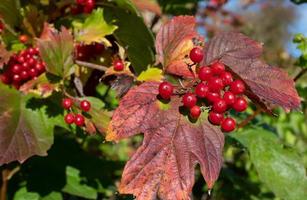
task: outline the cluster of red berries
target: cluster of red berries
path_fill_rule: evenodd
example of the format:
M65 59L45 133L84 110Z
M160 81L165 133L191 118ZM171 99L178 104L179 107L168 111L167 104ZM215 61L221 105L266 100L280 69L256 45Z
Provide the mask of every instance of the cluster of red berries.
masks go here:
M75 15L82 13L91 13L93 10L95 6L95 0L76 0L76 4L72 5L71 4L70 10L71 8L71 12L74 16Z
M85 119L83 115L81 114L79 114L69 113L65 115L64 119L67 124L71 124L73 123L78 126L83 126L85 122ZM69 98L64 98L62 101L62 107L67 110L70 110L74 104L73 100ZM91 109L91 105L89 101L85 100L82 100L79 106L82 111L87 112Z
M230 72L226 71L223 63L216 62L209 66L203 66L198 69L198 78L196 87L192 90L184 94L182 98L182 102L185 107L189 109L191 118L197 119L200 115L202 111L200 105L210 106L210 111L208 117L209 121L214 125L220 125L222 130L225 132L230 132L234 130L237 122L231 117L225 117L225 113L231 108L237 112L242 112L247 109L248 104L243 95L245 91L245 84L240 80L235 80ZM159 86L159 94L161 98L168 100L170 99L174 92L174 88L170 82L162 82ZM190 59L195 63L199 63L203 58L202 49L196 47L191 50L190 55Z
M78 43L75 47L75 56L77 60L85 61L88 60L94 56L101 54L105 49L104 45L100 43L95 43L87 45Z
M45 64L41 59L39 53L39 48L30 47L24 50L23 50L17 54L13 55L10 59L7 66L6 67L3 74L1 74L1 81L6 84L11 84L17 88L19 88L21 84L34 78L45 72Z

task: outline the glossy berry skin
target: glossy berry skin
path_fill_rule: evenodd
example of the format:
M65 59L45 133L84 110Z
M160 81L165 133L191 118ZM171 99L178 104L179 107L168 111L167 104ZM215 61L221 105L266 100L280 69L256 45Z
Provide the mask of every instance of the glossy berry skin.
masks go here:
M20 74L22 80L27 80L29 77L29 75L27 71L22 71Z
M207 81L212 77L212 73L211 68L204 66L205 67L200 67L198 74L199 79L203 81Z
M241 94L245 92L245 84L240 80L237 80L233 81L230 85L230 91L234 93L235 94Z
M194 119L196 119L200 116L201 112L201 108L198 106L196 105L191 108L190 109L190 116Z
M221 126L222 131L226 132L230 132L234 130L236 126L236 121L232 118L228 117L226 118L222 121Z
M10 84L11 80L9 75L7 74L1 74L0 77L1 82L5 84Z
M223 73L224 71L225 73L225 68L224 64L219 62L216 62L212 64L211 67L211 68L213 75L219 75Z
M82 109L84 112L88 112L90 110L91 106L90 102L86 100L82 100L80 104L81 111Z
M12 79L13 79L14 82L17 83L21 81L22 79L20 75L16 74L14 74Z
M174 88L171 83L165 81L165 82L160 83L159 88L159 94L162 98L166 100L170 99L173 93Z
M196 105L197 101L197 97L193 94L191 93L187 93L183 96L182 101L184 106L190 108L191 108Z
M219 99L213 103L213 105L212 110L217 113L223 113L227 110L227 106L226 102L222 99Z
M200 83L196 86L195 90L195 94L199 97L201 98L205 98L207 95L209 91L209 87L204 83L202 83L204 82Z
M115 71L122 71L124 68L125 67L123 61L121 60L114 60L113 63L113 67Z
M221 72L220 78L222 79L225 86L231 84L233 82L233 78L231 73L230 72L226 72L226 71L222 73Z
M62 107L65 109L70 109L71 108L73 104L73 100L69 98L64 98L62 101Z
M209 92L206 97L210 103L213 103L217 101L220 97L219 93L211 92Z
M224 85L222 79L218 77L211 77L208 82L208 86L210 91L213 92L219 92L222 88L223 90Z
M193 48L190 52L189 56L191 60L195 63L197 63L201 62L204 56L203 51L201 48L197 47Z
M28 39L29 39L28 36L23 34L24 35L20 35L19 37L19 41L22 43L27 43Z
M85 121L84 116L80 114L76 114L75 116L74 123L78 126L83 126Z
M11 70L14 74L19 74L22 70L22 69L21 65L17 64L13 65L13 66Z
M246 110L248 105L246 100L244 100L246 99L242 97L238 97L235 101L233 105L232 106L233 109L238 112L242 112Z
M224 118L223 114L219 113L218 113L211 111L210 113L209 111L208 119L211 124L216 125L220 125Z
M229 106L233 105L236 99L235 95L231 92L230 91L226 91L223 96L223 98L227 105L231 105Z
M74 115L75 114L69 113L67 114L66 114L64 118L65 122L65 123L70 124L74 123L75 118Z

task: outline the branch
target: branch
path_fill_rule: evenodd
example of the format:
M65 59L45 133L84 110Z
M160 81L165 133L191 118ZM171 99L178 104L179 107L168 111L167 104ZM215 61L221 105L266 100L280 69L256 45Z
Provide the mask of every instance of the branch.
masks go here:
M238 125L238 128L241 128L245 126L251 121L258 115L262 112L261 108L259 107L257 107L257 108L252 115L249 116L243 121Z
M305 68L301 70L294 78L295 83L299 78L300 78L307 72L307 68Z
M76 60L75 63L82 66L94 69L101 71L105 71L109 68L101 65L100 65L87 62Z

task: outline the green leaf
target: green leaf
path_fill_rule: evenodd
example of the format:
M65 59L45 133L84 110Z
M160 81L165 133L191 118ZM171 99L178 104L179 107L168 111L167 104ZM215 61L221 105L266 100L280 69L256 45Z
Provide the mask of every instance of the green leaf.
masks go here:
M307 3L307 0L291 0L292 2L296 4L300 4Z
M140 81L161 81L163 77L162 72L162 70L158 68L148 68L147 70L142 72L138 77L137 80Z
M46 196L40 198L40 200L63 200L62 194L59 192L52 192Z
M88 16L83 24L77 27L74 28L76 28L75 32L76 40L80 42L84 42L85 44L89 44L93 42L99 42L97 43L103 42L108 46L112 45L103 37L110 35L117 29L117 26L111 24L106 22L103 16L103 9L99 8L95 10Z
M301 55L297 61L296 64L304 68L306 68L307 66L307 37L306 37L302 34L296 34L293 40L293 42L297 44L297 50L298 48L301 52Z
M38 39L38 46L43 60L46 64L46 71L52 74L62 77L66 77L73 73L73 52L74 48L73 43L73 37L66 28L62 27L60 32L56 32L49 27L50 26L45 26L44 33L45 33L44 38Z
M134 69L138 74L146 70L148 65L150 65L155 61L154 50L154 38L152 32L148 29L143 20L136 12L131 12L131 10L126 10L126 6L122 6L125 8L115 7L105 9L104 15L106 20L110 22L116 21L115 24L119 27L114 33L115 38L116 38L120 45L126 48L128 57L131 62Z
M30 192L27 191L26 187L23 187L19 189L15 194L13 200L39 200L40 198L39 199L39 195L38 193Z
M64 192L81 197L91 199L97 199L97 193L96 189L86 185L82 183L82 179L80 176L80 172L78 169L68 166L67 165L66 170L67 182L63 189Z
M0 9L1 17L4 19L5 23L6 23L12 27L19 25L21 18L20 12L19 9L19 0L1 0L0 3Z
M253 163L258 173L260 180L266 184L268 188L272 190L276 196L286 200L302 200L306 198L307 194L307 179L304 166L301 162L301 158L291 149L285 149L274 134L263 129L257 128L259 129L249 129L248 131L233 133L235 134L230 135L239 141L248 149L252 163Z
M0 83L0 91L2 95L0 97L1 104L0 105L0 152L1 150L0 159L0 165L14 161L24 162L29 157L34 155L47 156L47 151L53 143L53 129L55 125L59 125L64 123L61 116L50 111L50 107L46 106L48 105L54 108L52 104L47 100L42 100L45 104L29 95L22 95L19 91L10 88Z

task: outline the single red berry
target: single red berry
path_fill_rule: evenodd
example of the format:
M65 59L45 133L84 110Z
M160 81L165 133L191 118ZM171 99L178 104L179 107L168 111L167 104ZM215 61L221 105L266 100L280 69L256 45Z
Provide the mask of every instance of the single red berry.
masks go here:
M123 70L125 66L122 60L116 59L118 60L114 60L113 63L113 67L115 71L122 71Z
M202 83L204 82L200 83L196 86L195 90L195 94L199 97L201 98L205 98L207 95L209 91L209 87L204 83Z
M11 79L9 75L10 74L1 74L0 77L1 82L4 84L10 84L11 83Z
M83 126L85 121L84 116L80 114L76 114L75 116L74 123L78 126Z
M203 81L207 81L212 77L212 73L211 68L204 66L202 68L201 66L198 72L198 75L199 79Z
M65 115L64 119L67 124L71 124L74 123L75 119L75 118L74 114L70 113L69 113Z
M36 52L34 48L32 47L31 47L27 50L28 54L32 55L32 56L36 54Z
M236 98L234 94L232 92L228 91L226 91L223 96L223 98L225 101L227 105L231 105L234 104Z
M39 53L39 48L37 47L34 48L35 52L35 55L38 55Z
M29 58L27 61L28 65L31 66L35 66L36 62L36 60L32 57L33 58Z
M27 62L23 62L21 66L22 66L22 70L24 71L28 71L30 68L29 64Z
M197 63L201 62L204 56L203 51L201 48L197 47L193 48L190 52L189 56L191 60L195 63Z
M233 81L230 85L230 91L234 93L235 94L241 94L245 92L245 84L240 80L237 80Z
M211 67L211 68L213 75L219 75L223 73L224 71L225 73L225 68L224 64L219 62L216 62L212 64Z
M171 96L173 93L174 88L171 83L167 82L162 82L161 84L160 82L159 89L159 94L162 98L167 100L171 98Z
M22 43L27 43L28 39L29 39L27 35L23 34L19 36L19 41Z
M29 77L29 75L27 71L22 71L20 74L21 79L23 80L27 80Z
M183 96L182 101L185 107L191 108L196 105L197 101L197 97L193 94L191 93L187 93Z
M80 4L76 5L74 5L74 4L70 6L70 11L72 15L77 15L81 13L83 9L83 8Z
M31 68L29 71L29 73L30 77L34 78L35 77L39 74L38 73L36 69L35 68Z
M62 107L65 109L70 109L71 108L73 104L73 100L69 98L64 98L62 101Z
M233 82L233 78L231 73L229 72L223 72L220 76L221 80L222 79L225 86L231 84Z
M198 106L196 105L191 108L190 109L190 116L194 119L196 119L200 116L201 112L201 108Z
M22 70L22 69L21 65L17 64L16 64L12 66L11 71L15 74L19 74Z
M93 0L87 0L83 9L83 12L86 13L91 13L93 10L95 6L95 1Z
M226 132L230 132L234 130L236 126L236 121L232 118L228 117L226 118L222 121L221 126L222 131Z
M210 111L208 117L209 122L214 125L220 125L224 118L223 114L214 112L212 111Z
M238 99L237 97L233 105L232 106L233 109L238 112L242 112L246 110L248 105L246 99L242 97L238 97Z
M90 102L86 100L82 100L80 104L80 108L85 112L88 112L90 110L91 106Z
M218 93L213 92L209 92L206 97L210 103L214 103L215 102L219 99L220 99L220 94Z
M25 57L23 56L18 56L17 59L17 61L21 64L25 62Z
M17 83L18 83L22 80L20 75L16 74L14 74L13 77L13 81Z
M210 91L215 92L219 92L222 88L223 90L224 85L222 79L218 77L211 77L208 82L208 86Z
M213 110L215 112L220 113L224 113L227 109L227 105L225 101L226 100L220 99L219 99L213 103L212 111Z
M40 62L37 62L35 66L35 68L38 72L39 73L43 73L45 70L44 64Z

